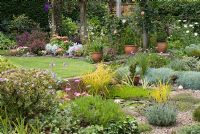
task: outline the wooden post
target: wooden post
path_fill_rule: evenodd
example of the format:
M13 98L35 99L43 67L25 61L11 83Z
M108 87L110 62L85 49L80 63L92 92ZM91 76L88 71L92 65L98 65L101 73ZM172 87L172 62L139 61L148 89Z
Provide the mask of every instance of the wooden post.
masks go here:
M117 17L121 17L121 0L116 0L116 13Z

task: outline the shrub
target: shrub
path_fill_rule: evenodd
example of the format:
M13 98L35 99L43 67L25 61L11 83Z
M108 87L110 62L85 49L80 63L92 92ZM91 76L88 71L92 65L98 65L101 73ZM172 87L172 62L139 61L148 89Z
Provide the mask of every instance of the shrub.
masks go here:
M4 72L0 74L1 82L0 87L1 105L7 110L8 114L14 117L20 114L24 117L29 117L45 111L49 109L53 102L54 94L56 88L57 90L57 85L55 81L49 73L44 71L30 70L13 70L11 71Z
M161 104L157 103L159 104L155 104L152 106L148 107L145 113L145 115L149 123L153 125L162 126L168 126L172 125L176 123L176 119L177 113L175 109L176 108L174 108L168 104L164 104L160 103Z
M187 55L190 56L200 57L200 43L199 45L191 44L192 45L186 46L185 50Z
M110 120L108 124L104 125L98 122L99 118L101 118L101 113L100 113L104 108L104 104L109 104L105 109L109 110L109 107L111 102L114 106L118 105L110 101L108 102L97 97L87 97L85 98L78 98L81 99L78 103L75 99L75 105L73 102L69 105L63 109L57 106L50 112L43 115L39 117L39 124L42 128L42 132L45 132L45 130L49 130L49 132L54 133L69 133L88 134L92 133L99 134L103 133L110 134L108 133L115 134L122 134L120 133L127 134L131 133L134 134L138 134L138 128L137 123L134 118L127 117L122 119L120 118L117 120L114 113L110 117L110 113L116 111L112 109L118 109L118 107L111 106L111 112L109 111L108 114ZM91 123L85 124L82 119L87 115L90 114L90 116L95 116L97 120L95 123L97 122L98 124ZM72 112L74 112L74 107L76 107L76 110L78 109L78 105L79 106L83 109L84 109L83 113L79 111L76 111L78 114L81 118L76 117L73 115L77 114ZM107 116L105 112L103 110L103 117ZM89 99L89 101L85 101L85 100ZM85 111L86 109L90 111ZM119 116L118 111L117 113ZM122 114L121 111L120 114ZM87 103L90 102L89 104ZM94 104L96 105L91 105ZM114 120L111 119L113 118Z
M193 116L194 120L199 121L200 123L200 105L198 108L197 107L193 113Z
M88 86L90 86L89 91L89 93L96 95L98 94L101 95L106 95L108 92L107 88L110 83L111 83L112 79L114 76L114 74L109 66L107 66L101 63L102 64L98 64L96 71L90 74L86 75L82 77L83 82Z
M135 119L129 117L128 116L125 120L111 123L105 128L105 133L110 134L139 134L138 125Z
M196 71L200 71L200 61L198 61L196 65Z
M154 68L160 68L168 64L169 63L169 59L168 58L161 55L152 53L151 55L151 52L148 56L148 59L149 67Z
M61 34L64 35L71 36L77 33L78 27L78 25L74 22L73 22L71 18L65 17L67 18L63 18L62 21L62 25Z
M10 39L5 35L1 32L0 33L0 50L6 50L14 47L15 43L14 41Z
M164 83L168 82L172 79L175 74L176 73L172 70L168 68L159 68L157 69L152 68L148 69L148 70L145 76L145 80L146 78L148 82L149 80L149 83L156 83L160 82Z
M178 85L182 85L183 87L187 89L200 90L200 82L199 84L200 78L200 72L191 71L187 71L185 72L181 72L178 76L178 77L177 81L176 81Z
M11 63L5 58L1 56L0 57L0 73L2 73L3 72L11 69L15 69L17 67Z
M116 59L116 55L117 53L115 49L111 48L105 48L103 51L103 57L104 61L112 61Z
M178 130L176 134L199 134L200 132L200 124L196 124L196 125L187 126L182 128L179 130Z
M141 133L144 132L142 133L152 131L152 127L148 124L138 124L138 128L140 133Z
M41 51L45 49L45 44L47 43L43 40L35 39L37 40L34 40L32 41L30 46L29 47L31 52L35 54L39 54L40 56Z
M196 67L198 60L199 59L192 57L183 57L182 59L178 59L172 60L168 66L169 67L176 71L193 71L197 70L197 65Z
M22 34L18 36L17 37L17 45L20 46L25 46L29 47L31 52L35 54L39 54L40 51L45 49L45 46L48 40L48 37L46 33L39 31L32 31L31 33L25 32Z
M36 28L38 24L36 23L27 16L24 14L21 15L16 17L16 16L13 17L13 21L12 19L10 26L9 24L9 28L12 30L16 30L21 33L22 32L26 31L30 30L29 31L33 29L34 28Z
M72 111L72 115L74 120L80 120L81 123L87 125L106 125L110 122L117 122L121 120L123 120L124 116L123 112L121 110L120 106L114 103L113 101L109 100L103 100L102 98L95 96L97 97L92 97L88 96L90 97L82 97L77 99L73 101L71 105Z

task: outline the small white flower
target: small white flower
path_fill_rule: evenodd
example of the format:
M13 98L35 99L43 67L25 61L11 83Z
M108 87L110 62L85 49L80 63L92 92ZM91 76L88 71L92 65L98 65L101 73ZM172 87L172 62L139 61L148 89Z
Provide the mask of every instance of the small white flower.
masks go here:
M196 22L193 24L197 25L200 23Z
M102 33L100 34L103 36L106 34Z
M181 20L178 20L178 22L181 22Z
M124 18L122 21L123 24L127 22L126 21Z
M187 22L187 20L183 20L183 22Z
M117 103L121 103L121 100L119 99L115 99L114 102Z
M114 30L114 34L118 33L117 32L117 30Z
M193 27L192 23L191 25L190 23L189 27Z
M188 27L186 23L184 26L186 29Z
M94 35L93 31L92 33L91 31L91 35Z
M178 89L183 89L183 87L184 86L180 85L179 84Z
M186 33L189 33L189 30L187 30Z
M194 36L198 36L198 33L194 33Z

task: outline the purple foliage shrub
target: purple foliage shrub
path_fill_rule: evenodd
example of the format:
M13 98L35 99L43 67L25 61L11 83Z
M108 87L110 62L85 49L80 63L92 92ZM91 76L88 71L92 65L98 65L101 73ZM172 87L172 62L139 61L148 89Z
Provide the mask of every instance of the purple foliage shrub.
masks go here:
M48 41L48 37L47 33L39 31L32 31L31 33L25 32L21 35L17 36L17 43L18 47L23 46L29 47L30 52L35 54L39 54L39 52L45 49L45 45L46 45Z

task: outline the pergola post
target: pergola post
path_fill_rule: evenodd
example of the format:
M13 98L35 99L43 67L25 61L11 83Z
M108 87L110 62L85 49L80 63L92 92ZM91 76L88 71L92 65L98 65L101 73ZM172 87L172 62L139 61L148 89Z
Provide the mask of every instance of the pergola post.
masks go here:
M116 13L117 17L121 17L122 8L121 10L122 7L121 6L121 0L116 0Z

